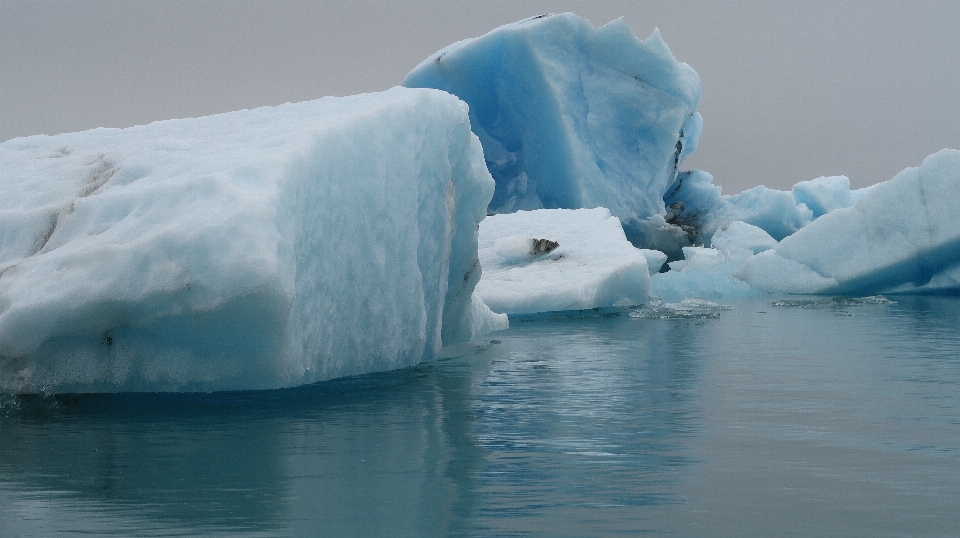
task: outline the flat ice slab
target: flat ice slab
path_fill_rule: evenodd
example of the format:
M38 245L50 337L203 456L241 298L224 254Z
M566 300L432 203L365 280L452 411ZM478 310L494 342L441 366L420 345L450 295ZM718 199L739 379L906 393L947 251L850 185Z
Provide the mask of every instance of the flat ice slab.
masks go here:
M770 292L863 295L903 292L940 292L960 290L960 151L945 149L926 158L920 167L906 169L889 181L876 185L860 197L853 206L832 210L780 242L776 247L749 258L733 275L756 287Z
M506 317L493 315L471 292L478 278L476 233L494 189L478 140L470 133L467 105L442 91L397 88L382 93L321 100L120 129L20 138L0 144L0 391L21 392L194 390L251 389L298 385L335 377L404 367L432 357L442 344L470 339L481 331L505 327Z
M650 273L658 271L666 259L665 255L657 251L637 249L627 241L619 221L604 208L574 210L547 209L489 216L480 224L479 255L483 273L475 291L493 311L511 314L524 314L642 304L646 302L650 283Z
M472 128L482 141L486 162L497 184L489 210L500 213L543 208L580 208L605 207L622 220L642 219L664 212L663 196L675 177L678 165L697 146L703 123L697 110L701 97L700 78L691 67L676 60L657 30L643 42L636 37L626 22L619 18L595 30L587 20L570 13L534 17L498 28L483 36L455 43L428 57L405 78L404 86L437 88L455 94L469 104Z

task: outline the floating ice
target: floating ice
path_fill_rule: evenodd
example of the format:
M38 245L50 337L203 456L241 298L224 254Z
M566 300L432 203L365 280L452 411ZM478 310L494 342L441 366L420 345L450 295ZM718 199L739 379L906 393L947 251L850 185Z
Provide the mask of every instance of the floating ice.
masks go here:
M732 307L705 300L688 298L674 303L664 303L659 299L651 300L648 304L632 308L629 315L634 318L647 319L706 319L719 318L722 311L732 309Z
M572 210L556 209L528 211L490 216L481 222L479 236L479 256L483 274L475 292L493 311L511 314L525 314L641 304L646 301L650 282L650 272L657 272L667 257L659 252L634 248L626 239L618 219L605 208ZM536 248L545 241L558 244L554 249Z
M792 234L827 210L836 209L844 199L849 200L849 181L845 191L835 192L831 188L837 187L834 178L822 178L809 182L799 182L793 191L782 191L758 186L735 195L722 195L720 187L714 184L712 176L705 172L697 170L679 173L675 182L668 191L665 200L666 205L680 204L684 210L675 216L675 223L690 227L688 244L710 244L713 235L718 228L735 221L741 221L761 229L778 241ZM812 210L806 202L816 203L817 211Z
M889 181L877 185L861 196L852 207L833 210L779 243L775 248L750 257L734 275L755 287L772 292L822 294L866 295L903 292L940 292L960 290L960 151L945 149L926 158L919 168L908 168Z
M790 192L758 186L735 195L722 195L720 187L714 184L711 174L698 170L678 173L676 180L663 199L668 208L679 208L672 213L668 213L667 224L674 225L665 229L663 223L654 216L640 226L650 238L647 243L658 245L672 260L680 258L680 251L683 246L710 244L717 230L737 221L741 221L759 228L778 241L794 233L814 220L834 210L849 207L873 187L851 191L848 178L844 176L823 177L795 184Z
M782 299L770 303L771 306L800 308L811 309L841 309L851 307L869 305L888 305L897 303L881 295L856 298L858 297L835 296L826 298L808 299Z
M722 225L713 236L711 246L722 251L731 251L735 249L745 249L755 253L763 252L775 247L778 242L761 228L739 221L736 221Z
M403 367L431 357L443 343L461 341L505 325L506 317L492 314L472 292L479 275L476 234L495 186L484 166L480 144L470 132L467 105L442 91L396 88L383 93L315 101L135 127L15 139L0 145L0 391L26 392L243 389L287 386L347 375Z
M568 13L536 17L498 28L482 37L463 41L440 50L415 68L404 81L404 86L437 88L453 93L469 104L472 128L483 144L485 159L497 185L489 210L502 213L541 208L577 208L606 207L630 230L635 221L664 213L663 196L675 177L678 165L696 147L703 125L697 110L701 97L700 78L690 66L677 62L656 30L646 41L639 41L621 18L595 30L588 21Z
M702 247L683 247L684 259L669 263L670 271L653 275L651 279L650 295L666 301L676 302L686 298L704 300L713 299L757 296L762 292L731 275L754 253L750 250L743 248L732 248L724 250Z
M837 209L851 206L850 180L844 176L819 177L813 180L799 182L792 187L792 194L796 204L804 204L812 213L812 218L815 219Z

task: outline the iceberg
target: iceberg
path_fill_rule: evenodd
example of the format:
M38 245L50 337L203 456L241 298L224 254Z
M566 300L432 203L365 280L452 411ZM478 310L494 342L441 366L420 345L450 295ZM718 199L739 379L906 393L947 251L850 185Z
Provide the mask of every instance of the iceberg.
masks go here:
M480 223L479 240L479 258L484 272L475 292L494 312L512 314L527 314L643 304L647 300L651 273L656 273L667 258L662 252L637 249L627 240L619 221L607 208L588 209L544 209L489 216Z
M0 144L0 392L204 391L285 387L354 374L404 367L433 357L441 345L468 340L506 325L506 316L493 314L472 292L480 276L476 234L494 189L477 137L471 134L467 106L453 96L436 90L395 88L382 93L282 105L191 119L164 121L138 127L20 138Z
M926 158L919 168L907 168L891 180L874 186L857 198L851 207L834 209L778 243L776 247L750 257L733 275L755 287L769 292L844 295L872 295L896 293L949 292L960 291L960 150L945 149Z
M469 104L471 127L482 143L485 161L497 185L488 210L496 214L544 208L587 208L604 207L621 220L630 237L636 222L665 212L663 198L684 158L697 147L703 121L697 110L702 96L699 75L687 65L676 60L656 30L645 42L636 38L628 24L619 18L595 30L589 22L570 13L538 16L498 28L483 36L454 43L426 59L406 76L403 86L436 88L452 93Z

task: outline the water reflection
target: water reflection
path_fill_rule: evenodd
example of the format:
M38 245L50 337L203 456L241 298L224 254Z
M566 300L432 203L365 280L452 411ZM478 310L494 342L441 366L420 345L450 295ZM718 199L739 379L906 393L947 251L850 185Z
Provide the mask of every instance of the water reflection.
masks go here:
M304 535L322 531L338 535L451 535L539 528L562 511L587 510L584 520L607 519L624 528L637 528L636 507L670 503L674 469L688 463L681 438L696 431L696 410L691 401L698 359L683 353L682 341L689 338L680 325L664 331L633 324L623 331L630 318L619 319L532 321L500 337L503 343L464 347L448 359L397 372L352 378L292 390L206 395L103 395L19 399L0 419L0 494L7 502L1 510L0 534L42 535L51 530L48 518L33 526L23 515L54 507L77 524L87 514L96 513L102 532L160 531L184 534Z
M954 536L960 496L960 298L894 297L895 303L853 301L822 308L773 306L772 299L739 301L716 317L661 317L530 318L495 336L499 343L459 347L449 358L401 371L346 379L291 390L207 395L115 395L0 401L0 536L100 535L267 536L337 535L342 536L571 536L651 533L684 536Z
M678 472L691 461L683 438L698 431L698 411L694 401L700 368L699 357L689 352L694 322L686 320L661 324L639 323L626 316L622 319L534 320L519 324L503 342L504 349L492 362L475 405L479 421L478 442L489 450L480 479L484 498L484 524L495 535L529 531L541 535L593 535L647 528L643 508L677 502L674 489Z

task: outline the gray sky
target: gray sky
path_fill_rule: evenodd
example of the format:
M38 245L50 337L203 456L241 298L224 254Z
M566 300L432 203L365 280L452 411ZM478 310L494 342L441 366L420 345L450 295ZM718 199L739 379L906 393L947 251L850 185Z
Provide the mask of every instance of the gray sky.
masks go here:
M400 83L407 72L438 49L457 40L480 35L500 25L540 13L573 11L599 26L621 15L643 39L657 26L677 58L691 65L702 77L705 127L700 147L686 162L686 167L708 170L727 195L758 184L781 188L823 175L846 174L856 188L882 181L943 147L960 148L960 3L956 1L664 1L414 1L392 2L344 1L277 2L269 1L41 1L0 0L0 140L38 133L54 134L103 126L127 126L163 119L194 116L321 97L383 90Z

